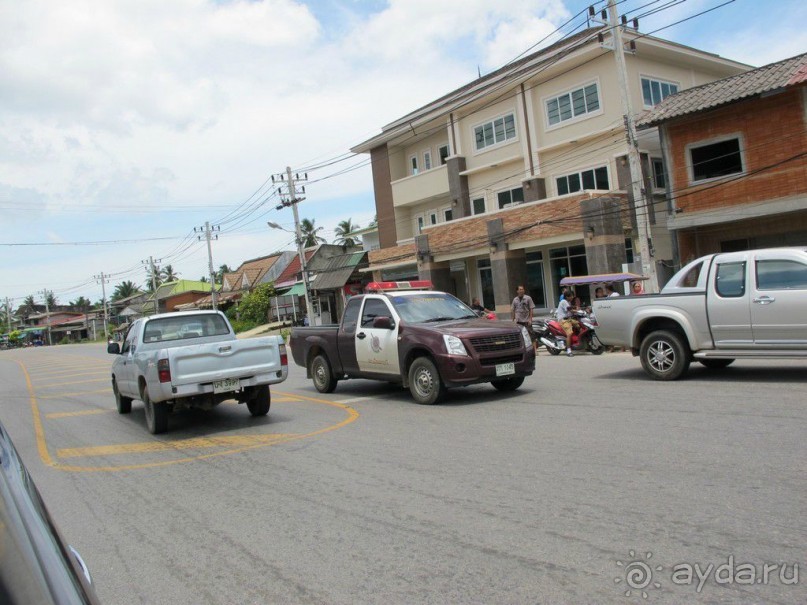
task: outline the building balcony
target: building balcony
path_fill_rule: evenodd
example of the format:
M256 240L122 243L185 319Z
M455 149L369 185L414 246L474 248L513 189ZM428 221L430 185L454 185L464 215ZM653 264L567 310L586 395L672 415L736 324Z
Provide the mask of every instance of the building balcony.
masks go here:
M450 191L447 170L447 165L442 165L415 175L409 176L392 182L393 202L395 208L417 205L439 197L447 197Z

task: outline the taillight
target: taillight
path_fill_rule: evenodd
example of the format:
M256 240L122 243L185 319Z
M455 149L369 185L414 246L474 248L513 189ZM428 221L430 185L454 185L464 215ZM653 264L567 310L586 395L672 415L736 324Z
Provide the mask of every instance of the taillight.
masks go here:
M285 344L281 344L280 346L279 344L280 358L280 362L282 366L287 366L288 364L288 359L286 346Z
M161 383L169 383L171 380L171 373L170 371L169 360L166 358L159 360L157 366L159 381Z

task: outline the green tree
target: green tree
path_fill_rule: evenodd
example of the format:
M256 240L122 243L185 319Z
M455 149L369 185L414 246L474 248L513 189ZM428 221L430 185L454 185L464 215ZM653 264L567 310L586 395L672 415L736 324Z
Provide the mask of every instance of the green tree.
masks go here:
M231 273L232 269L226 264L221 264L218 270L215 274L215 278L217 283L223 283L223 277L225 273Z
M207 283L209 278L205 275L202 275L199 279L200 282Z
M139 290L135 283L127 280L120 283L116 286L110 300L115 301L127 298L136 294Z
M90 309L92 305L91 301L83 296L80 296L79 298L69 303L70 306L79 311L85 312Z
M358 239L354 237L349 237L348 234L360 228L359 224L353 224L352 219L348 219L339 222L335 230L335 237L336 235L335 243L349 248L357 246L359 243Z
M159 288L163 283L161 271L155 266L153 271L149 271L147 276L147 280L145 284L147 293L148 292L153 294L156 284L156 288Z
M315 246L320 243L326 243L326 239L317 234L324 228L320 227L315 227L315 219L311 219L303 218L300 224L303 246L308 247Z
M275 295L275 290L273 284L269 283L265 283L257 286L254 290L243 297L240 302L238 310L241 320L250 322L259 325L267 322L271 308L271 300Z
M58 303L57 299L54 294L53 291L50 291L46 290L46 302L50 309L52 310Z
M35 296L31 294L26 297L23 302L23 306L30 310L34 309L36 305L36 301Z
M161 274L163 279L163 283L166 283L176 281L179 279L179 274L173 269L172 265L168 264L161 270Z

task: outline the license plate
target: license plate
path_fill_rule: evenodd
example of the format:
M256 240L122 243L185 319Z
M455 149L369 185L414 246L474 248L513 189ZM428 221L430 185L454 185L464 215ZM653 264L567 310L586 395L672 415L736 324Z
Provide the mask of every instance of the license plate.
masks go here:
M514 363L507 363L503 364L499 364L495 366L496 376L510 375L515 373L515 367Z
M234 391L240 389L240 380L231 378L213 382L213 393L221 393Z

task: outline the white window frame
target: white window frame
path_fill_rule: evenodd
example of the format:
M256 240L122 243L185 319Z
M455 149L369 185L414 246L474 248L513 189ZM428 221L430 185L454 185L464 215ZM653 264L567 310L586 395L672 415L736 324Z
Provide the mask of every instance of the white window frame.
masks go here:
M560 193L557 181L562 178L567 178L573 175L578 175L580 178L581 189L579 191L586 191L586 190L583 186L583 180L582 173L590 171L594 172L595 186L596 189L596 169L605 168L609 187L606 191L610 191L611 181L611 173L609 164L605 163L586 167L561 174L553 176L553 182L555 189L556 195L573 195L578 192L568 192L564 194Z
M517 116L517 112L514 109L479 123L475 124L471 127L471 136L474 143L474 155L486 152L495 148L498 148L518 141L519 137ZM505 128L505 138L501 141L496 141L495 122L500 119L504 121L510 115L513 119L513 137L507 138ZM477 147L476 134L477 129L482 128L490 124L494 135L494 142L489 145L485 145L480 148Z
M438 148L438 157L441 165L445 165L447 163L447 159L451 154L451 149L449 143L442 144ZM445 161L443 157L442 158L441 152L445 147L447 154L446 152Z
M413 217L414 223L414 235L420 235L425 227L425 217L424 213L418 213Z
M453 206L445 206L440 209L443 221L444 222L449 222L454 219L453 218ZM450 212L452 214L452 218L448 218L447 214Z
M437 210L433 210L428 212L429 224L430 226L439 224L439 213Z
M505 192L511 193L511 201L512 199L512 191L518 189L522 189L522 197L524 194L524 189L522 185L517 186L504 188L496 192L496 209L501 210L524 204L525 202L524 200L515 202L513 201L500 207L499 204L499 194Z
M664 190L666 187L666 182L669 177L666 173L666 170L664 165L663 158L659 157L650 156L650 168L652 173L652 177L654 189L660 190ZM656 164L660 164L665 180L664 185L659 185L657 181L656 174Z
M431 149L427 149L422 152L423 160L423 172L433 169Z
M724 180L730 177L735 177L747 174L747 159L745 151L745 141L741 132L735 133L698 141L690 143L685 146L685 158L688 175L688 180L690 185L697 185ZM738 140L740 157L742 166L742 170L739 172L721 176L697 180L694 179L694 167L692 161L691 150L697 148L703 147L734 139Z
M415 176L415 175L419 174L419 163L417 153L409 156L409 172L411 176Z
M487 201L485 195L480 197L476 197L471 200L471 208L470 208L472 216L477 216L483 214L487 212ZM482 212L475 212L474 202L477 200L482 200L483 204L483 208Z
M644 97L643 79L650 82L651 90L651 102L652 100L652 83L656 82L660 85L664 84L674 86L676 87L676 93L681 91L681 83L645 74L640 74L640 90L642 97L642 101L644 109L649 109L656 106L657 103L648 105ZM663 101L663 98L659 101L659 102ZM670 94L676 94L671 92Z
M602 89L599 78L595 78L550 96L546 96L541 99L544 111L544 117L545 129L549 131L601 115L604 111L604 105L602 95ZM561 120L555 124L550 123L549 110L549 103L562 97L568 95L571 103L571 95L578 90L583 90L592 84L596 86L597 93L598 109L591 111L587 111L577 116L572 115L572 117L565 120Z

